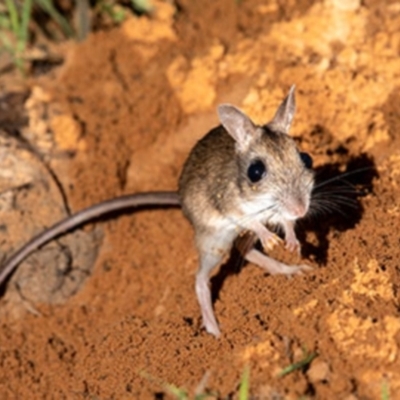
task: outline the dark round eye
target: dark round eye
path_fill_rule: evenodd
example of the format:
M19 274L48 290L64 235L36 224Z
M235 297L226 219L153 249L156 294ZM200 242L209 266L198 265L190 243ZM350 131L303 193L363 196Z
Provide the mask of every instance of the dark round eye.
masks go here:
M252 183L255 183L261 180L266 174L266 167L264 163L260 160L253 160L247 170L247 175L249 179Z
M307 169L311 169L313 165L313 161L311 157L308 153L302 152L300 153L300 157L304 165Z

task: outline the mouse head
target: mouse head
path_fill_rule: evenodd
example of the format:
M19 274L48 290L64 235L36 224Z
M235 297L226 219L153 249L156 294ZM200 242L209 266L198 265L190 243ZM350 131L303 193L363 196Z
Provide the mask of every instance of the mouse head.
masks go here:
M218 106L218 112L221 123L230 136L234 139L239 171L238 185L241 195L242 207L246 214L258 215L262 219L273 220L270 222L279 222L283 220L295 220L304 216L308 211L314 179L314 175L312 171L312 159L308 154L299 152L293 139L288 135L295 112L295 105L294 86L292 86L287 97L278 108L274 117L269 123L263 126L256 126L248 116L233 106L226 104Z

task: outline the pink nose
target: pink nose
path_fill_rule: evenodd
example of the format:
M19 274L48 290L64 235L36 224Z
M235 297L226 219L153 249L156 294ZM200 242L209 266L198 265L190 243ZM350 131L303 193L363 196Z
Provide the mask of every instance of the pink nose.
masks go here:
M289 212L294 216L298 218L304 217L306 215L307 211L307 206L302 203L296 202L295 204L291 204L288 208Z

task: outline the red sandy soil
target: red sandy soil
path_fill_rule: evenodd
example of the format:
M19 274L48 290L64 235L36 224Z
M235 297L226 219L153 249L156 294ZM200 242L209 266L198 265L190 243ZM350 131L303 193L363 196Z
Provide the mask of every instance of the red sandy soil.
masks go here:
M297 87L297 114L291 131L302 150L311 153L319 181L350 173L325 188L332 212L304 220L297 226L303 249L302 261L277 248L272 256L288 261L305 263L315 268L300 277L269 276L255 266L237 262L216 272L212 282L215 312L223 333L218 340L203 331L193 286L197 263L192 229L179 209L150 210L120 215L91 224L47 245L22 264L4 289L0 304L0 399L159 399L168 397L164 382L188 389L189 393L212 391L220 398L236 398L243 369L249 367L251 396L255 399L379 399L386 389L392 399L400 399L400 328L398 291L400 284L400 56L400 7L398 2L344 0L306 1L199 1L179 0L175 6L158 1L153 17L131 17L119 27L94 33L82 43L68 43L55 48L65 58L62 65L25 83L25 90L2 77L0 169L1 251L5 257L39 231L72 212L113 196L147 190L175 190L184 159L197 140L218 123L215 108L220 102L230 102L244 109L256 122L267 122L292 83ZM314 361L282 378L277 375L285 367L315 353Z

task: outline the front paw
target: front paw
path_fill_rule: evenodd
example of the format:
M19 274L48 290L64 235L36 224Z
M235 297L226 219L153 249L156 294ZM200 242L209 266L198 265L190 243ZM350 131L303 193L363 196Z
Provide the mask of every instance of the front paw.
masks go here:
M297 237L291 237L285 240L285 243L286 241L285 247L288 251L293 252L297 251L296 252L299 256L301 253L301 249L300 242L295 238Z
M268 232L264 233L262 239L261 237L261 242L264 250L266 251L270 251L277 245L282 245L283 242L281 238L275 234L271 232L267 231Z

